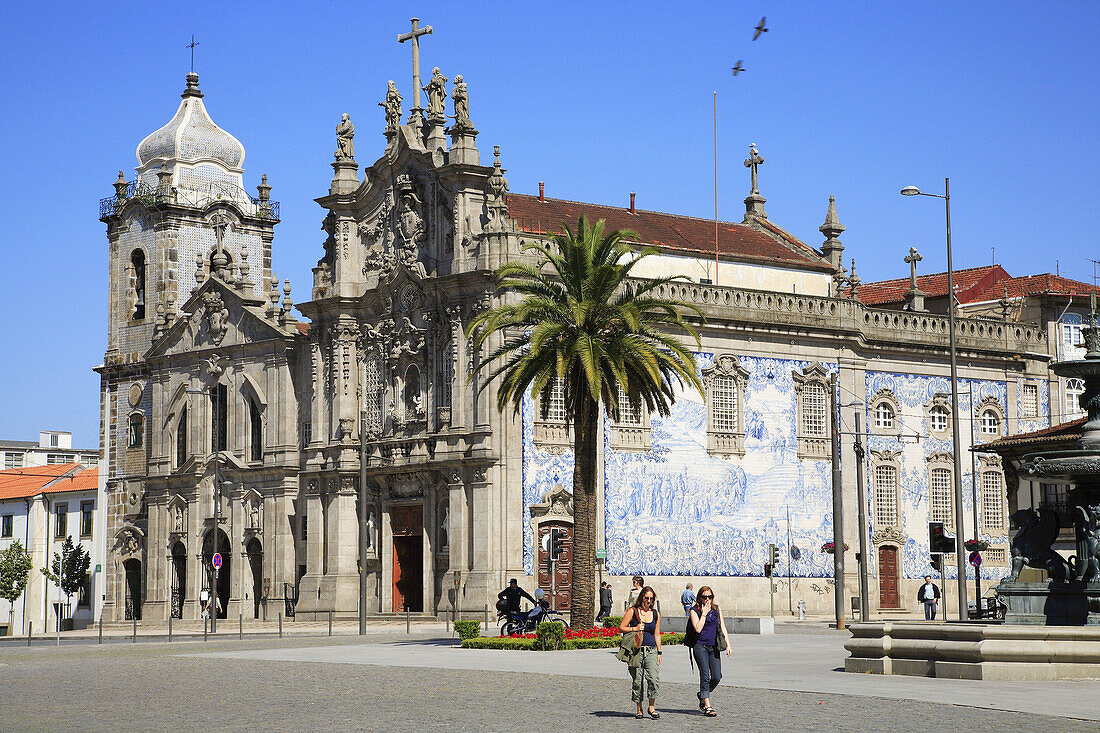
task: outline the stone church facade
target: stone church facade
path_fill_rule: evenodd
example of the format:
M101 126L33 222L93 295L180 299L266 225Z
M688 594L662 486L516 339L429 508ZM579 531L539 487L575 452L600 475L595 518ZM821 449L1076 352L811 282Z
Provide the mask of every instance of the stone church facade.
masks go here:
M852 409L835 421L834 404L859 403L866 427L873 603L880 609L903 609L927 564L927 520L952 510L942 470L952 471L945 316L871 309L840 290L854 281L841 264L843 227L830 200L820 248L811 247L769 220L757 184L758 151L750 151L753 184L742 223L721 223L647 211L509 193L498 149L483 166L462 77L455 77L453 125L445 124L442 74L434 71L427 107L403 117L395 84L386 98L385 147L360 173L349 116L340 121L331 187L322 197L324 241L307 301L295 304L272 268L272 247L279 210L264 176L254 197L244 191L244 146L210 120L194 73L173 120L139 144L136 178L121 176L99 210L109 238L108 349L99 371L108 512L105 618L198 619L216 551L223 560L214 590L227 617L355 615L362 571L370 582L369 613L461 611L480 615L511 576L556 591L554 603L567 608L570 575L572 444L557 395L543 418L528 400L517 414L495 410L495 385L483 387L465 327L476 314L500 303L491 275L503 262L525 257L524 243L547 238L582 214L639 232L641 242L659 248L640 275L685 274L661 294L692 302L705 313L698 358L706 395L684 392L668 419L628 410L602 425L600 571L624 596L630 574L645 574L669 598L689 580L708 583L745 614L768 607L763 565L768 542L788 561L791 591L820 613L831 608L832 562L817 547L832 536L829 441L841 426L849 587L854 595L856 530ZM1048 388L1043 330L989 319L960 319L957 332L966 426L975 443L1016 432L1023 384ZM1003 478L993 458L972 465L967 451L964 487L980 486L981 536L1007 549ZM552 526L566 531L566 559L551 578L542 540ZM366 513L370 548L359 558L358 522Z

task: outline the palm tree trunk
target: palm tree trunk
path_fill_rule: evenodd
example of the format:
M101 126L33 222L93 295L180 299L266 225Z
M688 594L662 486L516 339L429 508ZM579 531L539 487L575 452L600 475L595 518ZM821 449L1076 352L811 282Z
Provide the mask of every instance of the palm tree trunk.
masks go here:
M597 521L596 471L597 459L598 405L585 393L578 397L574 428L574 455L575 461L573 491L574 513L573 558L570 614L572 629L590 628L593 624L595 605L595 552Z

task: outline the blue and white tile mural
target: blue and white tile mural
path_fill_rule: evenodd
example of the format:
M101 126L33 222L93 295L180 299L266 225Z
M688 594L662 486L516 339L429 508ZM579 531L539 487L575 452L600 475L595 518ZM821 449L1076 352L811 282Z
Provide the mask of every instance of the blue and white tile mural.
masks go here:
M792 374L810 365L810 361L740 356L739 363L749 374L744 391L745 456L726 459L707 452L707 409L701 396L685 385L677 388L677 399L668 418L651 415L651 449L644 451L613 451L606 438L603 454L606 568L610 574L737 576L762 576L768 543L777 544L782 575L787 575L787 557L791 556L791 576L815 578L832 577L832 557L819 552L822 543L832 538L831 461L798 457L796 398ZM868 435L868 498L873 503L871 450L899 450L899 515L906 540L901 563L902 577L919 578L928 571L929 455L951 452L951 439L930 436L925 412L935 395L949 392L948 378L867 372L864 395L870 420L872 399L881 389L890 389L898 402L898 430L889 435ZM534 553L530 508L558 483L571 489L574 463L571 451L556 453L539 449L533 441L535 405L527 398L522 405L523 439L524 569L533 573ZM998 381L959 380L965 516L972 516L970 393L976 405L992 396L1004 411L1007 405L1007 384ZM981 537L1007 552L1007 535ZM715 354L698 353L700 371L712 365ZM1005 575L1006 568L982 568L986 579ZM874 506L869 506L870 533L874 533ZM1046 419L1047 405L1044 397L1041 419ZM835 373L837 365L828 363L825 370Z
M874 451L900 451L898 514L906 540L902 555L902 577L919 578L930 572L928 539L929 503L929 457L939 453L952 454L952 439L950 431L942 438L929 433L926 410L935 396L949 394L951 380L947 378L868 371L866 377L867 425L874 419L872 401L881 390L891 390L898 403L898 427L887 435L869 434L867 440L867 472L868 519L872 536L876 530L873 481ZM973 500L974 476L970 449L978 429L974 420L974 407L990 397L996 399L1003 413L1007 405L1007 387L1004 382L959 379L960 442L962 446L961 475L965 523L963 542L973 536ZM993 536L983 533L979 537L1007 551L1008 534ZM1006 574L1006 567L982 569L983 578L998 578ZM1006 421L1001 420L1001 435L982 435L984 441L1004 435ZM957 577L957 569L953 566L946 568L947 578ZM968 576L973 578L973 569L968 566ZM873 569L878 558L872 558ZM980 481L976 488L980 497Z

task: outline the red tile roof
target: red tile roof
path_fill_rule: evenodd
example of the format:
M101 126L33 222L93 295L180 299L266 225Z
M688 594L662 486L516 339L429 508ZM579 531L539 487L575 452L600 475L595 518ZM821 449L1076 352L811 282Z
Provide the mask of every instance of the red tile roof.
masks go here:
M1045 443L1057 443L1077 440L1081 436L1082 428L1088 418L1085 416L1072 421L1031 432L1008 436L977 446L972 449L978 452L995 452L997 449L1028 445L1033 446Z
M959 270L954 273L956 296L960 303L976 303L996 300L1004 296L1006 286L1009 298L1049 294L1058 295L1086 295L1090 293L1100 294L1100 287L1047 273L1027 276L1013 277L999 265L993 265ZM867 305L884 305L904 302L906 293L910 287L910 279L906 277L862 284L857 291L857 298ZM942 272L917 277L917 286L930 298L945 297L947 293L947 273Z
M6 500L32 497L41 493L57 493L94 490L98 487L98 468L86 469L82 464L72 463L38 466L0 471L0 500Z
M592 222L604 218L607 230L630 229L638 233L642 243L654 245L663 249L713 256L715 249L715 226L713 220L636 209L633 213L627 208L546 198L541 202L537 196L509 193L507 199L509 213L521 231L533 234L560 234L562 223L574 228L582 214ZM761 224L772 236L752 226L737 223L719 222L718 247L720 255L733 260L779 265L832 273L832 267L812 248L771 222L760 219Z

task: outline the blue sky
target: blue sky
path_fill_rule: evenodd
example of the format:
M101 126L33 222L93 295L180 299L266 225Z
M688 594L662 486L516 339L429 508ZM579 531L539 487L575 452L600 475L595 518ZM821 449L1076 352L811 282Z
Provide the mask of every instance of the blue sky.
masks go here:
M370 163L383 149L381 101L390 78L410 100L411 52L395 41L415 14L436 29L422 44L422 75L438 64L446 76L465 75L483 163L498 143L512 191L534 193L541 179L551 197L624 205L635 190L639 208L713 217L713 92L718 91L719 215L739 222L749 176L742 164L751 141L761 150L760 186L770 219L816 246L829 195L836 195L846 252L865 281L906 275L903 255L914 244L924 253L923 271L944 269L942 202L897 195L904 184L935 192L951 177L955 266L962 269L996 260L1015 275L1050 271L1091 282L1099 215L1095 200L1100 144L1093 128L1100 83L1095 69L1100 3L850 3L788 2L662 3L284 3L273 3L26 3L7 7L0 82L0 193L8 208L0 227L0 306L5 317L0 438L32 440L40 429L71 429L80 448L98 444L98 375L106 340L107 239L96 209L121 168L132 178L137 143L173 116L188 68L190 35L198 39L195 64L212 118L246 145L246 185L251 190L266 172L283 215L274 242L274 269L291 280L297 302L308 297L309 271L321 253L320 209L312 199L327 193L339 115L351 113L359 163ZM751 43L752 26L767 16L770 33ZM729 70L740 58L746 71L734 79Z

